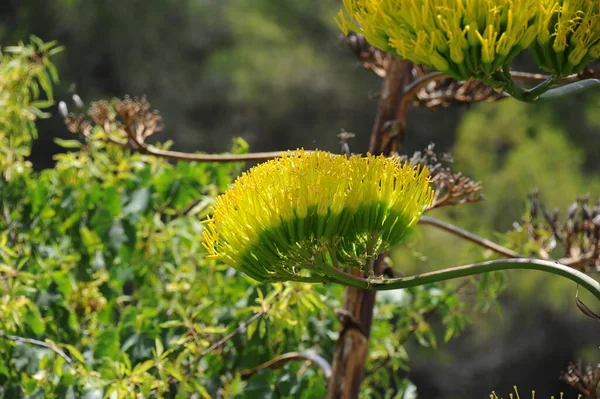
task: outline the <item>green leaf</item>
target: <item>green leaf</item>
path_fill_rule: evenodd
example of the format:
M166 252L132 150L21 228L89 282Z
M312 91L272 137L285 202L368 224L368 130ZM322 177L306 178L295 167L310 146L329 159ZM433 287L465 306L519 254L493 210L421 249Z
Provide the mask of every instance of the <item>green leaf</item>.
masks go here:
M233 147L231 152L234 154L245 154L249 152L249 145L244 139L240 137L237 137L233 139Z
M136 190L133 192L127 205L123 208L123 212L125 215L132 214L138 214L144 212L147 208L149 204L151 195L149 188L142 188Z
M64 344L65 348L68 350L72 357L73 357L80 362L84 364L85 364L85 359L79 350L74 346L69 344Z
M120 348L119 335L115 329L108 329L101 332L98 337L97 341L94 348L94 359L101 359L107 357L113 359L117 358L120 352Z
M55 138L54 141L57 145L61 146L62 148L73 149L81 148L83 145L80 141L76 140L68 140L59 138Z
M92 389L85 392L82 399L103 399L104 395L104 391L100 389Z
M177 380L181 382L185 381L185 379L179 370L171 363L166 363L165 366L165 371L170 375L177 379Z
M76 286L73 276L66 272L54 272L53 275L53 279L57 286L59 292L65 296L67 296L72 293Z
M164 347L162 342L159 338L155 338L155 343L156 353L157 357L161 357L164 351Z
M117 187L112 186L107 188L104 192L103 200L101 206L102 206L102 210L106 210L112 218L117 218L121 213L122 207L120 201L120 194Z
M160 329L161 328L165 328L166 329L178 327L183 325L184 324L180 321L176 320L170 320L159 324Z
M140 334L135 333L127 338L127 339L124 343L121 348L121 351L125 352L129 350L132 347L140 342L140 338L141 338Z
M128 238L122 223L120 220L115 220L112 224L110 229L108 233L109 239L109 243L111 248L117 251L128 241Z
M132 374L142 374L149 370L150 369L155 366L155 361L153 360L148 360L142 363L138 363L134 368Z
M42 317L36 305L30 305L28 311L25 316L25 321L26 325L30 328L35 335L41 335L45 330L45 325L42 319Z
M444 336L444 342L446 343L450 341L450 340L454 335L455 331L454 327L456 327L452 323L447 326Z
M30 106L35 108L42 109L50 107L53 105L54 105L54 101L50 100L38 100L36 101L32 101L30 104ZM57 143L57 144L61 145L58 143Z
M194 391L202 396L202 398L207 399L211 399L211 397L205 386L198 382L199 381L192 380L193 388L194 386Z
M265 319L261 319L260 321L259 319L259 337L262 339L264 339L267 333L267 327Z
M252 323L247 326L247 334L248 340L252 339L252 338L254 334L257 329L257 323Z

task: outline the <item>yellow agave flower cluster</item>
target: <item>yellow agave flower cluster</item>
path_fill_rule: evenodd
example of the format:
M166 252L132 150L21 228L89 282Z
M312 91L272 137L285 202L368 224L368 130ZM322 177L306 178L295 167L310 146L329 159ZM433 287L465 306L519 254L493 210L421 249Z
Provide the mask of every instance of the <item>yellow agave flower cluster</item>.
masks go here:
M538 65L560 77L582 69L589 61L600 56L600 0L343 0L344 10L340 11L337 21L344 33L353 30L363 34L371 44L385 51L393 52L404 58L419 64L426 65L460 80L465 80L471 77L490 81L491 75L501 67L508 64L519 52L532 47Z
M324 268L324 263L363 268L366 261L404 239L433 199L433 191L429 186L428 169L414 167L397 159L371 156L343 156L321 151L309 152L298 150L254 167L237 179L230 189L216 199L213 213L203 233L205 246L211 258L217 258L259 281L302 280L322 281L328 274Z
M600 0L564 0L562 1L541 1L538 18L538 33L531 49L532 54L538 66L550 72L556 76L566 76L572 73L578 73L591 61L600 57Z

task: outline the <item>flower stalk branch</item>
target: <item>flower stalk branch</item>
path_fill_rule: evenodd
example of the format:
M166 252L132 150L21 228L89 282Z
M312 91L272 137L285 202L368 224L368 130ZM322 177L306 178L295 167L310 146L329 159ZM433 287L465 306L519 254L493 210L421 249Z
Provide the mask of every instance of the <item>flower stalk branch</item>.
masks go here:
M290 352L278 356L252 369L241 372L241 378L246 381L259 372L266 369L278 369L293 361L303 361L318 366L323 371L326 381L328 381L332 373L330 364L323 357L311 352Z
M354 275L352 281L358 288L376 290L388 290L401 289L439 282L486 273L507 270L538 270L565 277L583 287L600 301L600 283L587 275L570 267L561 264L557 262L526 258L493 260L454 267L436 271L428 272L413 276L389 279L383 277L375 278L357 278ZM338 270L338 273L348 274Z

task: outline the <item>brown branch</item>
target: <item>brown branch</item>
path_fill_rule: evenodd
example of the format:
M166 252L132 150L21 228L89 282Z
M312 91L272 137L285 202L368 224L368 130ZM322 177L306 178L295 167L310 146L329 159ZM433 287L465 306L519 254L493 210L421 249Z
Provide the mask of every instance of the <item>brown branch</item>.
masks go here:
M16 342L22 343L29 344L49 349L55 353L60 356L71 366L73 365L72 359L63 351L54 344L41 341L35 339L27 338L11 335L6 334L0 331L0 338Z
M225 336L213 344L208 348L200 354L193 360L188 363L185 368L188 375L191 371L192 365L197 363L204 357L225 345L227 342L245 330L248 326L261 318L265 315L270 311L271 307L270 306L258 312L248 319L239 324L239 326L230 333ZM169 382L174 383L176 379L173 376Z
M517 71L511 71L511 77L515 80L526 81L537 82L541 82L546 80L551 76L547 75L538 73L532 73ZM576 77L579 75L571 75L571 77ZM566 79L569 77L565 78Z
M461 238L493 251L496 253L509 258L520 258L524 256L512 250L487 239L480 237L468 231L438 219L424 216L420 219L419 224L429 225L433 226L457 236Z
M269 309L258 312L248 319L240 324L237 328L216 342L212 345L206 350L199 354L196 358L191 361L185 366L185 370L188 375L192 370L192 366L200 361L204 357L216 350L220 348L224 345L230 340L245 330L248 326L262 317L267 313ZM175 383L177 379L175 377L171 377L168 383Z
M168 159L185 161L200 162L221 162L219 163L232 162L263 161L274 159L280 157L286 151L259 152L244 154L197 154L165 150L159 149L152 146L146 145L137 149L143 153Z
M244 380L250 379L254 375L259 372L266 369L277 369L292 361L301 361L303 360L316 365L323 371L326 381L330 379L332 372L330 364L322 357L314 353L308 352L291 352L280 355L252 369L241 372L241 378Z
M560 379L572 387L578 390L589 399L598 399L597 393L600 386L600 365L597 366L595 370L592 366L589 366L584 370L581 364L570 363L568 366L567 371L561 374Z
M429 225L440 229L455 235L461 238L493 251L498 254L508 258L516 258L527 257L507 248L502 246L490 240L483 238L463 229L446 222L430 217L425 216L420 219L419 224ZM583 271L583 266L592 261L596 258L593 252L590 252L576 258L572 257L565 257L557 260L558 263Z
M92 103L87 113L91 121L82 115L68 114L64 119L65 125L70 132L80 134L89 139L99 140L93 136L94 125L101 128L105 136L102 140L116 145L145 154L168 159L195 162L232 162L263 161L277 158L282 155L282 151L264 152L259 152L247 154L203 154L183 152L160 149L147 143L146 139L162 131L161 118L157 111L150 111L150 105L144 97L140 98L125 97L124 100L114 98L111 102L105 101L100 101Z
M266 314L266 311L260 311L252 316L247 320L243 322L233 331L212 345L205 351L201 354L199 360L203 357L206 356L222 346L234 337L245 330L248 326L262 317Z
M332 399L358 398L368 350L368 340L372 324L375 301L375 292L351 287L347 287L345 291L343 309L350 314L357 320L361 328L360 330L342 324L332 362L332 376L329 382L327 398ZM385 57L386 74L379 101L376 118L374 122L370 141L369 152L377 155L382 154L387 155L401 144L404 137L403 128L405 121L401 120L397 124L390 126L389 121L398 120L397 111L403 88L408 82L410 76L411 64L388 53ZM379 275L383 269L384 261L384 255L380 255L376 260L373 270L375 275Z
M389 69L382 88L382 92L375 121L372 130L369 151L372 154L381 154L388 155L392 151L397 151L396 146L403 141L404 136L405 114L399 114L399 100L402 98L403 88L408 82L411 68L411 64L395 56L389 55ZM395 119L396 124L389 124ZM390 143L395 143L395 145L390 145Z
M590 262L596 259L595 253L591 252L577 258L571 257L567 257L559 259L558 262L567 266L569 266L579 270L583 270L584 266Z
M422 89L426 87L429 83L437 81L448 78L448 75L441 72L434 71L426 74L416 79L406 86L402 94L403 99L405 98L409 101Z
M562 85L582 80L593 78L600 78L600 69L596 70L589 66L582 71L578 74L574 74L567 76L560 80L559 85ZM550 78L550 75L535 73L531 73L516 71L511 71L511 77L516 80L536 82L542 82Z
M12 270L8 272L3 272L6 274L0 274L0 281L5 280L6 280L17 277L19 274L19 272L15 270Z
M219 163L238 162L265 161L281 157L286 151L257 152L244 154L205 154L191 153L167 150L163 150L147 144L144 142L134 141L135 145L131 145L131 143L124 140L120 140L111 134L109 130L103 130L107 137L106 142L145 154L172 160L194 162L215 162ZM297 151L290 151L293 154Z

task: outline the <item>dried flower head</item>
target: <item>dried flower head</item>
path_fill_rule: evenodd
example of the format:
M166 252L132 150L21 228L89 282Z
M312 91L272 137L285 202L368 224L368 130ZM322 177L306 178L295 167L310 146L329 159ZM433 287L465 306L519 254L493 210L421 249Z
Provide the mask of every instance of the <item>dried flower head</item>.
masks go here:
M337 21L342 30L346 33L351 30L364 34L371 44L383 50L393 52L408 60L434 68L459 80L464 80L473 77L483 78L488 77L501 66L507 63L521 51L527 48L535 38L537 13L540 0L343 0L345 12L340 11Z
M389 247L402 241L417 222L422 213L432 203L433 191L429 186L428 172L426 168L416 168L395 158L334 155L324 151L306 152L301 150L261 164L251 169L240 177L227 192L217 198L212 218L208 220L204 234L204 244L210 256L221 260L259 281L296 280L312 281L335 280L326 270L324 257L334 264L359 268Z

